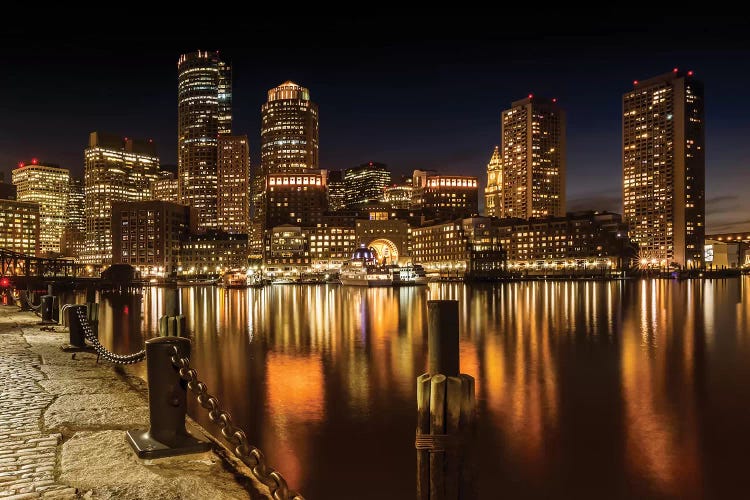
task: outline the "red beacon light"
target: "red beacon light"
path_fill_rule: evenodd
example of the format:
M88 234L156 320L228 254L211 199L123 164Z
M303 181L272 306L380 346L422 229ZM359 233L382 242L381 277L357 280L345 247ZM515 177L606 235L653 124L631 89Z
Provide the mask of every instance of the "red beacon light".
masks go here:
M25 166L25 162L22 161L18 163L18 167L21 168Z
M690 69L687 73L688 76L693 76L694 72L691 70Z
M634 80L633 83L634 86L637 86L639 82L637 81L639 80Z
M32 158L31 162L33 165L37 165L38 163L38 159L36 158Z
M552 102L555 103L557 102L557 98L552 98Z
M673 68L673 73L677 73L679 71L678 68L674 67L676 68Z
M528 94L528 98L531 99L533 98L533 94L529 93L531 94Z

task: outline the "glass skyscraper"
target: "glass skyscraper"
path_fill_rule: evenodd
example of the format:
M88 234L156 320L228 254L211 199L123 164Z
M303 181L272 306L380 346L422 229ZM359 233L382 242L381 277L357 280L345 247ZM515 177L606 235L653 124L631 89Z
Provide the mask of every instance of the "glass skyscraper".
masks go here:
M232 96L231 67L219 58L219 53L211 51L198 51L180 56L178 63L178 190L181 203L194 207L199 213L198 228L204 230L217 228L218 146L218 136L231 134L232 115L231 110Z

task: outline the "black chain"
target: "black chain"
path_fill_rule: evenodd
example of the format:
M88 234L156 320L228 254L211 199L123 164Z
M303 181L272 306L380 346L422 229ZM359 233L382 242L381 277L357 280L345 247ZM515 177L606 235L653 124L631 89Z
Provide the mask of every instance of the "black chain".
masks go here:
M285 480L281 474L266 464L265 458L260 449L249 444L245 432L239 428L233 425L230 414L222 409L217 398L208 393L206 385L198 379L196 370L190 367L190 360L186 357L181 357L177 347L175 345L171 359L172 364L179 372L180 377L187 382L187 386L197 397L198 403L204 408L208 410L209 420L220 428L222 434L234 447L234 452L241 461L249 467L255 477L269 488L275 500L304 500L303 496L289 489Z
M101 344L89 323L85 315L84 308L80 307L76 310L77 316L83 330L85 338L90 342L99 356L113 363L120 364L134 364L143 361L146 356L146 350L144 349L132 354L122 355L113 353Z

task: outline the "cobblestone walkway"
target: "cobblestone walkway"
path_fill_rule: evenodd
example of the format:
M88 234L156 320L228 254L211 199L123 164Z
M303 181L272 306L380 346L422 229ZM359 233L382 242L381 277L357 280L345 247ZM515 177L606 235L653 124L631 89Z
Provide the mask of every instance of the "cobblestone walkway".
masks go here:
M44 411L55 399L37 383L45 377L39 368L40 356L30 351L18 325L11 317L0 323L0 498L6 499L47 498L76 498L76 489L55 481L55 470L57 458L57 446L62 436L58 433L46 433L42 431L42 416Z
M103 362L98 364L93 354L78 354L75 359L60 350L68 335L58 326L52 331L41 331L36 316L11 306L0 306L0 500L33 498L138 500L142 499L181 500L225 499L250 500L270 498L267 488L249 476L249 470L214 441L214 451L149 460L139 460L126 442L124 429L148 429L148 408L144 382ZM189 418L186 423L190 432L206 440L211 437Z

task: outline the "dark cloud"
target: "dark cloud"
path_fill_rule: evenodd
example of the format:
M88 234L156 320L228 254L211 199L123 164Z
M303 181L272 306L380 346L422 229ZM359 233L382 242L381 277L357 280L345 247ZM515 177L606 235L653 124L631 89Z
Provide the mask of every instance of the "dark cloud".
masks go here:
M568 211L594 210L606 210L618 213L622 212L622 199L620 190L605 190L603 191L591 192L577 195L572 199L568 199L567 208Z
M725 233L742 232L746 232L750 231L750 218L745 220L727 222L716 224L711 224L707 230L707 234Z

